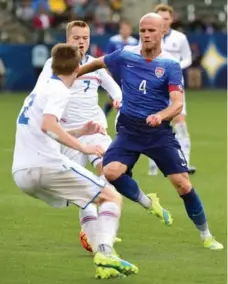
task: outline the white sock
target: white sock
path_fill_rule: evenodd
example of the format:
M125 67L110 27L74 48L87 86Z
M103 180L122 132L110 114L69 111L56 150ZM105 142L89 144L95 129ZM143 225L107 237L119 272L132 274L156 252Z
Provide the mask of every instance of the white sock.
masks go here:
M176 134L176 138L178 141L180 145L186 160L189 167L190 157L191 146L190 137L188 131L187 125L184 121L183 123L177 123L174 125L174 129Z
M106 245L112 248L113 246L114 240L116 236L119 224L119 219L121 214L121 210L119 206L116 203L112 202L105 202L99 207L98 211L97 230L97 244L98 246L102 245Z
M80 210L79 214L81 227L83 231L86 235L89 243L92 248L93 251L96 251L97 247L96 241L97 223L98 218L97 207L96 205L91 203L84 209L80 209Z
M209 237L213 237L212 236L207 223L206 223L203 225L198 227L198 228L200 231L200 236L203 241L207 238Z
M149 158L149 172L152 172L150 173L156 175L158 172L158 168L155 162L153 162L155 161Z
M152 168L153 166L153 168L157 167L156 163L153 161L155 160L149 159L149 167Z

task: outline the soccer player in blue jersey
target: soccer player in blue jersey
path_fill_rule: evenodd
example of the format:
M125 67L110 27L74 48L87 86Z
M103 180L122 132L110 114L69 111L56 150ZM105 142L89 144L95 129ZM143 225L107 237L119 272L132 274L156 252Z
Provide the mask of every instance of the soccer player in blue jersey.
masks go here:
M189 218L191 219L199 231L204 247L213 250L223 249L223 245L215 240L210 232L202 203L198 195L190 182L188 172L187 163L170 125L171 120L182 111L183 103L182 70L178 62L169 54L161 50L161 40L164 34L164 23L162 17L154 13L149 13L142 17L139 24L139 29L141 45L136 47L128 46L111 54L93 61L92 63L83 66L79 72L80 75L100 68L109 67L114 64L118 65L122 80L122 85L123 99L117 124L117 134L115 139L105 154L103 162L104 169L104 173L108 181L122 194L132 200L140 203L149 206L149 201L141 190L136 182L131 176L132 170L141 153L154 160L159 168L170 181L176 189L183 201Z
M107 47L107 54L109 54L127 45L136 45L138 44L138 40L132 36L131 37L132 31L132 27L129 21L123 20L122 22L121 20L119 34L112 36L109 40ZM115 66L109 69L110 73L111 71L112 76L117 83L121 86L121 78L119 75L118 69ZM111 100L105 104L104 111L104 112L107 117L113 107L113 104Z

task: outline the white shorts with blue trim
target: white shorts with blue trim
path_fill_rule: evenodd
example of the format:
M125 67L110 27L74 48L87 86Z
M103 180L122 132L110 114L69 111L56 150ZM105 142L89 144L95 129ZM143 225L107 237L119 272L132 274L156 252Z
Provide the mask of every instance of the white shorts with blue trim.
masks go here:
M86 208L88 204L92 202L99 195L100 191L105 185L105 181L101 179L83 167L75 163L67 163L69 164L54 168L29 168L17 171L13 174L15 182L20 189L27 194L33 197L44 201L51 206L60 208L67 206L69 202L74 204L82 208Z
M102 158L97 156L93 154L89 155L85 154L73 149L69 148L65 146L62 146L61 151L61 152L71 160L72 160L77 163L83 167L87 167L86 166L88 160L95 168L102 160ZM96 134L92 135L86 135L79 138L80 142L84 144L93 145L99 145L106 151L112 142L111 136L107 135L103 135L99 133Z

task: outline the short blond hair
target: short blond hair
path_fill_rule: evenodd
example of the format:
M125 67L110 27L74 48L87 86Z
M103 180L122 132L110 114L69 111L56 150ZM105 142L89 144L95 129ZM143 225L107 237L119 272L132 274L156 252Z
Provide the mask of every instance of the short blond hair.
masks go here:
M60 75L71 75L76 69L79 65L81 59L81 55L78 47L74 46L64 43L59 43L61 44L56 44L53 48L51 52L52 58L52 66L53 74Z
M160 4L156 6L154 10L155 13L157 13L161 11L164 12L169 12L172 17L174 16L174 10L172 6L165 4Z
M89 28L87 29L91 30L90 29L89 25L85 22L84 21L76 20L77 21L72 21L67 24L66 29L66 38L68 39L71 33L73 27Z

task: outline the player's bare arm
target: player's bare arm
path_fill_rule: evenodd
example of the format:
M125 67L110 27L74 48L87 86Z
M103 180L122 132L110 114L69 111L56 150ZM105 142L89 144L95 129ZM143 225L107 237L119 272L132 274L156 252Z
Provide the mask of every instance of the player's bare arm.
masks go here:
M114 80L111 76L110 73L103 69L104 70L100 70L100 74L102 82L101 81L101 86L106 90L112 100L113 106L113 108L118 110L120 107L122 99L122 92L119 86Z
M106 68L106 66L104 62L104 57L100 57L96 59L90 63L84 65L80 67L79 71L77 75L77 77L79 77L83 75L88 73L93 72L99 69Z
M92 135L98 133L105 135L107 134L105 129L104 128L104 127L99 124L92 121L89 121L82 127L78 129L71 129L67 130L67 134L68 133L73 136L78 138L79 137L86 135Z
M168 107L161 111L155 114L148 116L146 121L147 121L148 124L153 127L158 126L162 123L163 120L170 120L181 112L183 107L183 95L181 91L171 91L170 93L170 97L171 103Z
M54 139L60 143L74 149L87 154L95 154L99 156L102 156L104 152L102 148L100 146L96 145L87 145L81 144L79 140L68 133L61 127L57 120L56 116L55 116L51 114L44 114L41 126L41 130L48 135L53 139Z
M169 120L176 116L177 115L181 113L183 106L183 93L180 91L171 91L170 93L170 97L171 103L167 108L163 110L158 113L161 117L162 121L165 120Z

